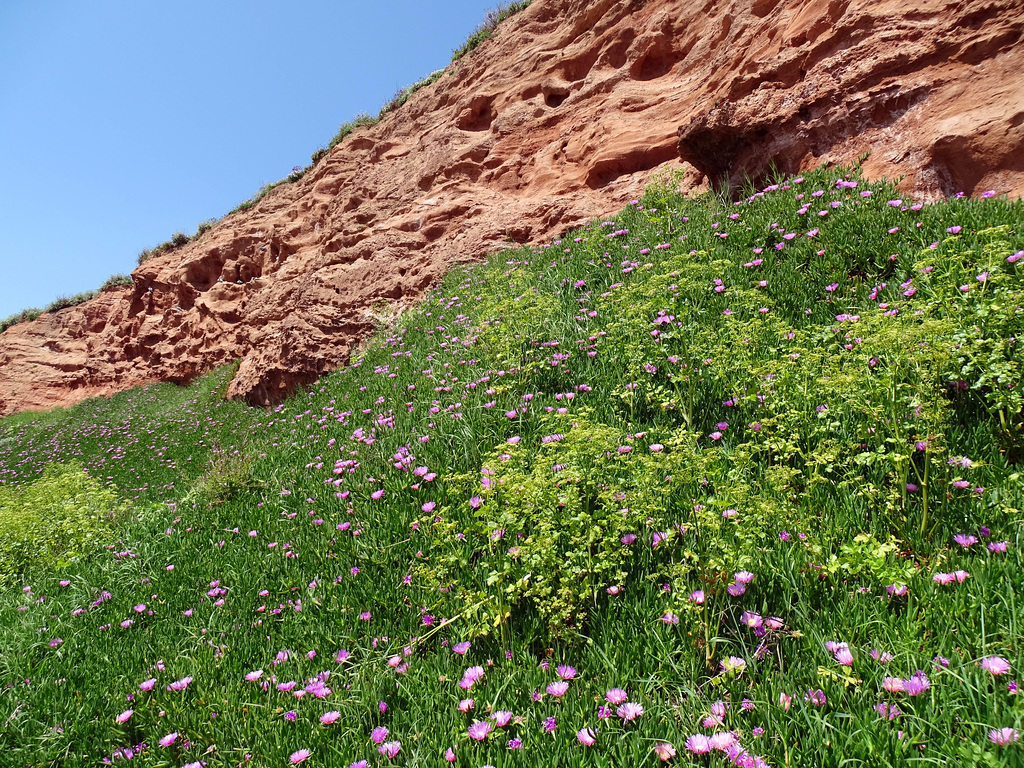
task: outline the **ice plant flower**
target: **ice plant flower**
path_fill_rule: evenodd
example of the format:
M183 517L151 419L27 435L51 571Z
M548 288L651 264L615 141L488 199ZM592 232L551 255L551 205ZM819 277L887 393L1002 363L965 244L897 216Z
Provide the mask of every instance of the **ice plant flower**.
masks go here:
M988 737L991 742L999 746L1004 746L1017 741L1019 737L1018 731L1010 727L1005 727L1000 729L994 729L989 732Z
M667 761L676 755L676 751L673 745L668 742L657 742L654 748L654 751L661 761Z
M805 697L805 701L815 706L826 706L827 701L825 693L820 689L815 690L809 689Z
M710 738L702 734L694 734L688 738L685 744L687 750L694 754L709 754L712 750L711 742Z
M492 726L490 722L486 721L475 721L468 729L468 734L473 740L481 741L485 739L492 730Z
M575 678L577 671L574 667L567 665L559 665L556 669L556 673L561 679L566 681Z
M290 762L293 764L298 764L303 762L311 756L311 750L307 749L300 749L290 755Z
M158 743L161 747L167 747L173 744L179 735L178 732L173 732L166 735L159 740Z
M1010 663L1005 658L995 656L993 657L986 657L980 660L979 665L981 668L995 676L1005 674L1010 671L1011 667Z
M389 729L383 726L378 727L373 729L370 736L372 741L377 744L383 743L387 738L389 734Z
M325 725L333 724L340 716L340 713L337 711L330 711L320 716L320 722Z
M617 708L616 713L621 719L628 722L635 719L644 713L644 710L641 704L632 702L626 702Z
M492 718L498 727L504 727L509 723L512 718L512 712L508 711L497 711L492 714Z
M923 671L917 671L910 678L903 680L904 691L911 696L917 696L930 688L930 681Z
M609 704L617 705L625 703L628 697L626 692L622 689L618 688L612 688L606 692L605 699Z
M125 723L129 719L130 719L134 712L131 708L119 714L116 718L116 722L120 724Z
M547 693L557 698L565 694L569 687L569 683L563 680L551 683L546 688Z
M585 746L592 746L596 741L596 735L589 727L585 727L577 732L576 736L579 742Z
M378 752L389 759L394 759L399 754L401 747L401 742L396 740L383 743L378 749Z

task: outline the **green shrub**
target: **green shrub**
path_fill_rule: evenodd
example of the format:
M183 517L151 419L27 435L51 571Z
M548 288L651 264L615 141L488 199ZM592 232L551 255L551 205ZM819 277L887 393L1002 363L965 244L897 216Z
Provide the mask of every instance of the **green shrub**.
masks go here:
M197 239L207 232L220 220L216 218L209 218L199 223L197 227L197 232L193 239Z
M42 314L43 310L36 308L29 308L13 314L0 321L0 333L13 326L22 322L34 320Z
M364 126L371 126L377 123L378 119L367 114L361 113L351 120L341 124L338 131L332 139L327 147L328 151L332 149L358 128Z
M133 283L131 276L120 273L112 274L99 288L99 293L116 287L127 286Z
M63 567L102 541L104 534L129 510L114 491L103 488L98 480L86 474L79 465L50 464L39 479L30 484L12 488L0 487L0 583L8 583L27 568L35 566L50 567Z
M475 49L479 45L493 36L499 24L505 19L523 10L529 6L532 0L521 0L517 2L500 3L497 7L488 11L484 19L478 27L469 37L461 47L453 51L452 62L456 61Z
M192 494L210 505L217 506L234 498L243 492L259 486L253 475L253 463L251 458L242 452L227 453L219 450L214 452L209 461L208 469L194 484Z
M426 77L410 86L399 90L392 99L383 106L378 115L378 120L402 106L412 95L422 88L435 82L441 78L446 70L440 68Z
M70 296L60 296L45 307L45 312L56 312L66 308L79 305L94 298L98 295L98 291L89 290Z

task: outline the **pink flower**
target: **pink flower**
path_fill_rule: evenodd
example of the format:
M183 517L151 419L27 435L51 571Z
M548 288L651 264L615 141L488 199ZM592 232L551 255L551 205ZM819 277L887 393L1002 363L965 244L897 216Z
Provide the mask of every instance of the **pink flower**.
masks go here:
M293 764L298 764L303 762L310 757L311 753L310 749L300 749L290 755L290 762Z
M159 740L158 743L161 747L167 747L174 743L177 738L179 734L177 732L173 732L166 735Z
M577 671L574 667L567 665L560 665L556 667L556 674L563 680L571 680L576 677Z
M616 713L619 717L625 721L631 721L643 714L645 709L639 703L627 702L617 708Z
M116 723L122 724L126 722L133 714L135 710L129 709L119 714L116 718Z
M378 747L378 752L389 759L393 759L399 754L401 747L401 742L396 740L396 741L385 742Z
M696 734L689 737L685 744L687 750L694 754L708 754L712 749L710 738L702 734Z
M512 717L512 712L508 711L497 711L492 714L492 718L498 727L505 727L510 721Z
M337 711L332 711L322 714L319 721L324 725L328 725L332 724L340 717L340 713Z
M473 740L481 741L485 739L492 730L491 724L487 721L476 721L468 728L468 734Z
M546 687L547 693L556 697L560 697L566 693L569 687L569 683L566 681L558 681L550 684Z
M1004 728L991 730L988 735L989 740L993 743L1000 746L1004 746L1017 741L1019 738L1019 732L1009 726Z
M1011 667L1010 663L1005 658L994 656L996 657L986 657L980 660L979 665L983 669L993 675L1000 675L1005 674L1010 671Z
M609 704L618 705L624 703L628 698L627 693L622 689L618 688L614 688L606 691L605 699Z
M471 698L467 699L464 699L459 702L458 708L461 712L466 713L475 707L475 701Z
M387 727L379 726L381 727L374 728L370 736L371 739L374 743L379 744L383 743L387 738L389 731Z
M166 690L171 691L179 692L186 689L193 679L191 676L187 676L168 685Z
M883 689L890 693L899 693L905 690L904 682L902 679L888 676L883 679Z
M654 751L661 761L667 761L676 755L676 751L672 744L667 742L657 742L654 748Z
M464 641L457 644L452 647L453 652L460 655L464 655L471 647L471 643L468 641Z
M245 675L245 679L250 682L254 682L260 678L263 674L263 670L261 669L259 670L251 671Z
M139 688L144 691L150 691L155 686L156 682L156 678L152 678L140 683Z
M576 735L579 742L585 746L592 746L596 741L596 735L589 727L585 727L576 733Z

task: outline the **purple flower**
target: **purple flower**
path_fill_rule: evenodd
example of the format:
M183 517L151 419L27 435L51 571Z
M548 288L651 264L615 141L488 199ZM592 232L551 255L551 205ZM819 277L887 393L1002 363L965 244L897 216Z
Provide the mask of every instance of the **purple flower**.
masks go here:
M473 740L481 741L485 739L492 730L492 725L487 721L476 721L468 728L468 734Z
M556 674L563 680L570 680L576 677L577 671L574 667L567 665L560 665L556 667Z
M978 542L978 540L976 536L965 534L956 534L953 538L955 542L965 548L968 548Z
M903 680L903 688L906 693L911 696L917 696L930 688L930 682L927 676L922 671L918 671L908 679Z
M815 690L809 689L805 697L805 701L815 706L826 706L827 701L825 693L820 689Z
M460 655L463 655L470 649L471 645L470 641L464 641L457 644L452 647L453 652Z
M555 731L557 727L557 722L556 717L552 716L547 718L544 722L542 727L545 731L550 733Z
M389 729L385 727L381 726L380 727L374 728L370 736L371 739L374 743L379 744L383 743L387 738L389 734Z

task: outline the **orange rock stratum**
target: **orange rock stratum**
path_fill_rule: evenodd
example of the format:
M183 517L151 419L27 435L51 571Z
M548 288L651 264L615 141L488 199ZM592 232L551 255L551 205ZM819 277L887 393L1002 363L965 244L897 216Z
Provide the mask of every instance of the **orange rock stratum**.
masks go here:
M133 272L134 286L107 291L94 300L10 328L0 336L0 413L62 405L157 380L186 381L221 364L242 358L229 394L262 405L346 363L354 344L371 329L381 301L401 307L415 301L454 261L480 258L508 243L538 241L618 209L641 193L654 172L681 168L686 188L759 176L772 164L785 171L853 161L870 151L863 168L868 177L900 178L906 194L922 200L991 189L1016 197L1024 193L1024 17L1020 0L647 0L537 0L503 23L497 34L376 126L358 129L296 183L279 186L248 211L229 215L198 240L148 261Z

